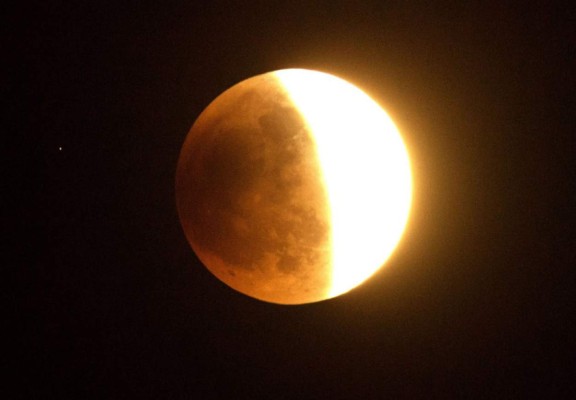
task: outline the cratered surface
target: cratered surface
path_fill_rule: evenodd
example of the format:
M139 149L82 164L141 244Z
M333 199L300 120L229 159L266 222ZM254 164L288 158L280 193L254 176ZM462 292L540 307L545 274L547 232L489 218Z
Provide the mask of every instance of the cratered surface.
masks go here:
M248 79L230 88L214 100L201 114L190 131L181 150L176 177L176 196L178 212L186 236L195 253L207 268L223 282L242 293L265 301L287 304L307 303L326 299L331 284L330 215L328 200L312 134L298 110L273 74L269 73Z

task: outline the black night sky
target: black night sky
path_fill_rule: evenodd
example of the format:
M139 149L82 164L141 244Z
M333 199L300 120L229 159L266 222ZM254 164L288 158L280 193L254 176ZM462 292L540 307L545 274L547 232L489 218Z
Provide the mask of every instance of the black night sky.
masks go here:
M2 80L6 175L2 191L6 217L3 305L7 306L2 399L236 399L573 398L576 394L576 321L573 301L576 288L576 243L573 224L576 216L575 53L575 11L552 1L513 3L502 1L170 1L136 1L23 2L2 9L3 68ZM400 128L411 155L415 188L414 206L405 236L387 265L366 284L336 299L303 306L280 306L259 302L229 289L201 266L185 239L177 215L174 196L174 177L180 148L191 125L203 109L223 90L252 75L289 67L317 69L343 77L364 89L384 106Z

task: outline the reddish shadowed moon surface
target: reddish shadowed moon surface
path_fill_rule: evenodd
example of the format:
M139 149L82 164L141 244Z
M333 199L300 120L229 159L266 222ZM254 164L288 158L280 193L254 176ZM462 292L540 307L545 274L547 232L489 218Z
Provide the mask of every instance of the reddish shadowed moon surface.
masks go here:
M360 89L335 76L313 70L287 69L256 76L241 82L222 93L203 111L188 133L182 148L176 172L176 200L180 220L189 243L203 264L219 279L239 292L264 301L283 304L299 304L320 301L343 294L365 281L383 265L398 243L405 228L411 204L412 184L408 155L398 131L384 110Z

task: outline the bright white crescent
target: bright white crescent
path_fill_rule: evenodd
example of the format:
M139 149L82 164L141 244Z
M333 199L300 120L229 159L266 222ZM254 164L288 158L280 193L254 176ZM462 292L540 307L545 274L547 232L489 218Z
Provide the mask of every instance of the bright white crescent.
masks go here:
M278 78L310 126L315 141L328 194L332 221L332 250L333 258L332 283L327 296L334 297L349 291L369 278L385 263L399 242L406 225L411 204L412 184L408 153L398 130L386 112L373 100L361 90L344 80L322 72L300 69L289 69L275 72Z

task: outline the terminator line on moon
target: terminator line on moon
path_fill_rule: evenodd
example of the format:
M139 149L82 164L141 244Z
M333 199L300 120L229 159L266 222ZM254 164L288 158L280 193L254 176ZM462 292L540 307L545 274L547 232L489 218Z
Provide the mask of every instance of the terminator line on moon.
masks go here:
M283 304L299 304L320 301L343 294L365 281L383 265L396 246L405 228L410 208L412 187L408 155L397 129L384 111L363 92L349 83L332 75L312 70L289 69L272 72L250 78L225 91L204 110L193 125L183 145L176 172L176 199L180 220L189 243L203 264L219 279L237 291L264 301Z

